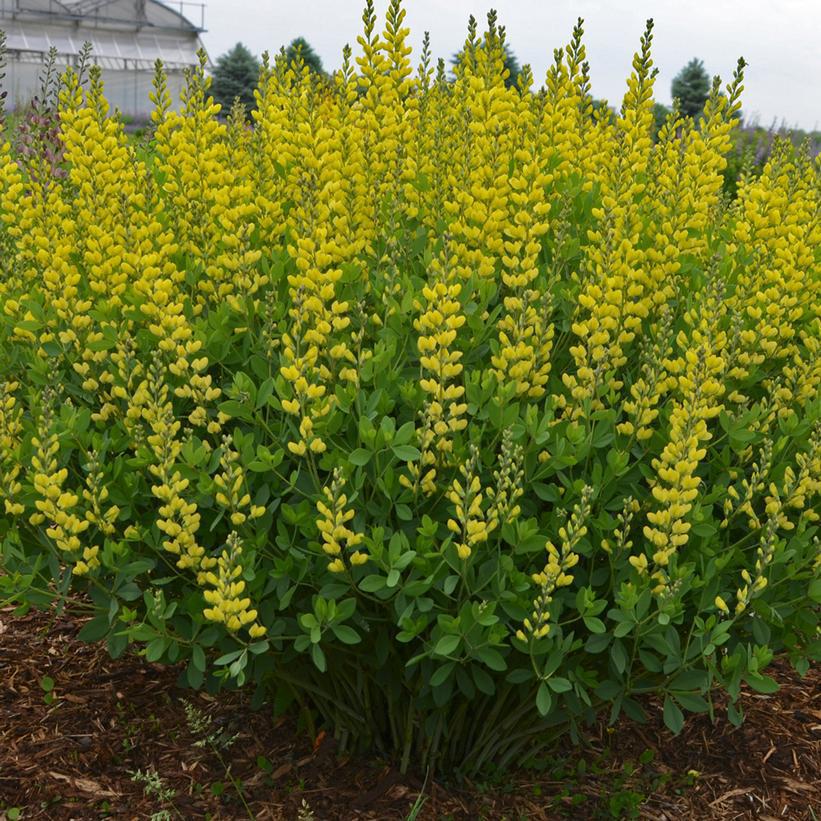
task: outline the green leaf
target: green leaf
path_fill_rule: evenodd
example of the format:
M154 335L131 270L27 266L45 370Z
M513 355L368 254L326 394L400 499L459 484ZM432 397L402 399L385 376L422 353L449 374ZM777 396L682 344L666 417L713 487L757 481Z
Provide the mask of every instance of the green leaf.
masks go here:
M413 518L413 513L411 509L407 504L401 503L397 503L394 507L394 509L398 518L403 521L411 521Z
M621 683L608 679L599 684L595 691L598 697L607 701L611 701L612 700L623 691L623 686Z
M552 703L552 696L550 690L545 682L541 682L537 692L536 701L537 710L541 716L546 716L550 711Z
M626 470L629 459L629 453L620 451L614 448L609 450L607 454L607 463L614 475L618 477L622 475Z
M415 426L413 422L409 421L402 425L396 432L394 438L394 442L396 446L404 445L410 442L414 435L415 431Z
M500 672L507 670L507 664L504 658L499 651L492 647L482 647L475 651L474 656L485 664L488 668Z
M325 672L327 667L325 655L319 644L313 644L311 648L311 655L313 663L320 672Z
M440 638L435 646L434 651L436 654L444 656L449 656L458 648L461 641L461 637L457 635L445 635Z
M335 621L340 622L347 620L353 615L356 609L356 600L353 598L347 598L337 603Z
M505 680L513 684L520 684L533 679L534 675L533 670L529 668L520 668L512 670L507 676Z
M779 683L770 677L762 674L754 673L747 673L744 678L750 687L757 692L764 694L771 694L779 691Z
M585 625L593 634L602 634L606 632L606 627L603 621L596 617L586 616L582 618Z
M188 684L190 687L196 690L200 688L204 681L204 673L194 667L193 662L190 662L186 668L186 676Z
M758 618L752 618L751 623L753 636L757 644L763 646L769 643L771 636L771 631L767 623Z
M165 637L158 637L148 644L145 651L145 659L149 662L155 662L159 660L165 651L167 644Z
M548 686L556 693L561 693L566 692L572 689L572 684L568 679L561 677L550 677L547 682Z
M488 695L493 695L495 692L495 685L493 679L483 668L473 665L471 668L471 673L475 684L478 690Z
M621 641L616 640L611 648L610 657L618 674L622 675L625 671L628 659L627 658L627 654Z
M705 713L709 712L709 705L706 699L702 695L679 693L674 696L680 705L690 712L697 713Z
M537 497L543 501L554 503L560 502L561 497L559 493L559 488L554 485L549 485L541 483L533 483L531 486Z
M127 635L119 634L113 634L108 637L107 642L108 652L112 659L120 658L126 650L129 643Z
M684 722L684 716L681 710L669 695L665 698L663 710L664 723L675 736L682 730Z
M706 539L712 538L718 531L718 527L713 523L709 521L694 523L691 529L693 534Z
M332 624L331 629L335 636L344 644L351 645L357 644L361 642L361 638L357 631L347 625Z
M373 452L359 448L355 450L349 455L348 459L350 463L356 466L364 466L372 459Z
M241 402L234 400L228 400L223 402L219 405L219 409L230 417L247 421L251 421L251 415L246 407Z
M676 691L680 690L684 691L703 690L708 686L709 678L709 674L703 670L686 670L681 672L674 678L669 686L670 690Z
M110 627L106 616L98 616L85 624L78 634L78 638L82 641L91 643L102 639L108 634Z
M603 634L591 635L585 644L585 650L589 653L596 654L604 651L610 643L611 638L610 634Z
M300 625L306 630L310 630L318 627L319 623L316 617L313 613L304 613L299 618ZM322 599L318 600L322 602Z
M214 661L215 666L224 666L229 664L238 658L242 654L242 650L237 650L224 654L216 659L215 663Z
M373 574L363 578L359 583L359 587L362 591L372 593L383 589L386 585L386 579L382 576Z
M256 408L257 410L263 407L268 401L273 394L275 384L273 378L268 377L260 386L257 393L256 402Z
M416 447L409 445L393 445L392 450L397 459L404 462L410 462L418 460L421 456L421 452Z
M755 431L753 431L741 428L736 428L729 432L730 443L734 450L741 451L745 449L748 443L752 441L757 435Z
M450 662L441 665L433 673L429 681L430 687L437 687L445 683L455 668L455 662Z
M204 672L206 668L206 657L203 649L200 645L196 644L192 646L192 662L194 667L201 672Z

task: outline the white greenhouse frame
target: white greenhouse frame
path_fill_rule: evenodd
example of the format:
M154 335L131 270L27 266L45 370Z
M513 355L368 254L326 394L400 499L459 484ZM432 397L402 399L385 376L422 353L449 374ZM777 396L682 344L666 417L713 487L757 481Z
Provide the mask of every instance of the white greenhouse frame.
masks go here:
M185 69L198 63L197 52L202 46L200 36L204 30L205 3L186 0L15 0L0 0L0 27L6 34L6 76L2 85L8 93L7 106L11 111L25 106L38 91L40 77L50 49L56 49L58 70L74 64L84 43L92 43L91 61L101 67L107 98L112 108L117 108L128 118L141 122L148 119L152 106L149 98L155 61L161 59L167 72L169 90L176 103L183 86ZM188 12L197 19L197 24L187 17Z

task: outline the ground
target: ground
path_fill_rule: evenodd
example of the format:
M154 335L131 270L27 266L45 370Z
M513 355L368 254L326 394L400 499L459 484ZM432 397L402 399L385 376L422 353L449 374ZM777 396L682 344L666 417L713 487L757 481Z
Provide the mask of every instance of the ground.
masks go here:
M309 819L436 819L574 819L628 817L652 819L821 819L821 671L816 667L801 680L784 661L776 663L773 674L783 686L775 695L744 694L745 724L734 729L720 709L715 725L705 716L694 716L675 740L664 728L658 707L649 702L650 722L594 726L580 748L565 746L540 767L478 784L423 783L421 777L403 777L382 761L337 758L331 738L308 739L290 719L273 721L267 711L252 712L239 693L216 699L176 687L176 671L155 666L132 654L112 662L103 648L77 641L80 617L47 613L16 614L0 608L0 820L116 818Z

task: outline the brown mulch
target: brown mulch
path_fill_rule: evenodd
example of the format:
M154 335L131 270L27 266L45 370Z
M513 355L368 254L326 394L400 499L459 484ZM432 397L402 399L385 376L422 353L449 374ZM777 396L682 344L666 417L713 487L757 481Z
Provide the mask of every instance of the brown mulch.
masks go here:
M311 741L288 720L274 722L264 710L252 713L239 693L216 699L176 688L176 671L152 665L132 654L112 662L103 648L77 641L80 620L34 612L18 617L9 609L0 610L0 819L146 818L165 809L173 819L406 819L424 786L425 802L418 821L637 817L649 819L821 819L821 671L816 667L801 680L784 661L769 670L783 685L779 693L769 696L746 693L743 702L748 719L735 729L721 713L714 726L706 716L691 716L682 735L674 739L664 728L658 707L650 704L650 721L643 725L626 722L593 728L581 749L564 746L544 768L511 775L494 784L449 786L402 776L379 760L338 759L328 738ZM250 809L244 808L220 758L210 748L200 746L185 716L187 700L212 719L212 728L235 741L222 754ZM136 770L156 772L171 795L161 799L132 778ZM45 676L55 683L50 694L42 688Z

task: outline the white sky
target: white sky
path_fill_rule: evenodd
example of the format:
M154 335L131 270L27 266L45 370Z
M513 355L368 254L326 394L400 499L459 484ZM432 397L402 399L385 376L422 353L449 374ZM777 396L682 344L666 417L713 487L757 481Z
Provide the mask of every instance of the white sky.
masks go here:
M821 128L821 0L574 0L405 0L415 67L423 32L430 29L433 55L448 60L464 41L468 16L473 13L482 24L488 9L495 6L520 64L530 63L539 85L552 58L552 50L567 43L577 16L585 19L585 38L594 94L614 104L620 101L646 17L655 18L653 58L660 71L656 86L656 99L669 104L671 78L694 55L704 60L707 71L728 80L740 54L749 62L742 101L745 119L756 118L765 126L775 119L807 129ZM304 36L321 57L327 71L339 66L343 44L350 43L356 52L355 38L361 31L362 0L207 0L204 42L213 60L240 40L258 55L266 49L273 53L297 36ZM383 15L389 0L376 0L377 12Z

